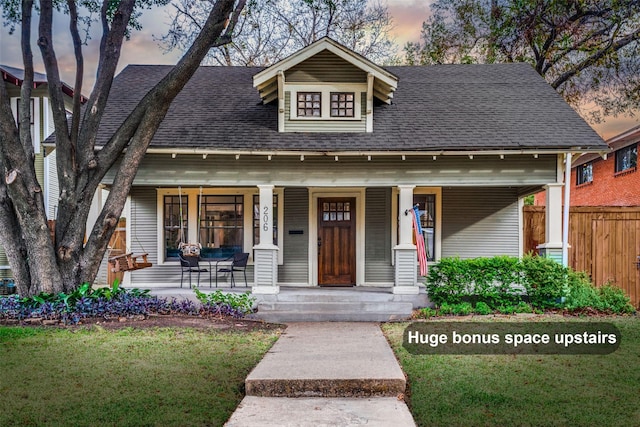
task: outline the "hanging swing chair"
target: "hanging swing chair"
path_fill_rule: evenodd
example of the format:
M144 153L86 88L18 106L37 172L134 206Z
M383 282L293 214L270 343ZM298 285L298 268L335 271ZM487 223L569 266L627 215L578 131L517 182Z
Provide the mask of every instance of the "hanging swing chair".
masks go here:
M142 249L143 253L134 255L132 252L128 252L114 256L110 256L108 260L112 273L131 271L151 267L153 264L148 261L148 254L137 237L137 235L134 231L134 236ZM116 236L116 240L112 246L115 246L120 237L119 232ZM136 217L135 212L136 206L134 203L133 208L134 209L133 216ZM117 250L110 250L110 255Z
M183 221L183 217L182 198L181 187L179 187L179 202L180 224L180 242L178 248L181 252L183 256L188 257L199 257L201 252L202 246L199 242L195 243L191 243L185 242L184 228ZM200 193L198 211L198 237L199 239L200 223L200 215L202 204L202 186L200 186Z

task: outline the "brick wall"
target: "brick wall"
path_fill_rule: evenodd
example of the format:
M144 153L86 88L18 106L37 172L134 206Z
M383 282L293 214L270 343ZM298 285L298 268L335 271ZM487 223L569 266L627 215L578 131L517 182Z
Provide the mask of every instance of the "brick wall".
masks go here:
M614 173L615 159L615 153L610 153L606 161L600 158L593 161L593 181L576 187L576 168L572 168L571 179L571 206L640 206L640 172L637 168L617 174ZM539 206L545 206L545 191L535 194L534 205Z
M571 206L640 206L640 172L636 168L616 174L614 172L615 160L615 156L612 152L606 160L600 159L593 161L593 182L576 186L576 168L572 169L571 188Z

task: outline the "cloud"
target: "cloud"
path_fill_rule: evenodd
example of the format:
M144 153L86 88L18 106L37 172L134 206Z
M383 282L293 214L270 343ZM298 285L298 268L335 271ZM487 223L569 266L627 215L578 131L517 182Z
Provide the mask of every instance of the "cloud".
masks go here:
M398 45L402 46L410 41L414 42L419 41L423 22L430 16L430 5L433 1L407 0L388 0L387 3L389 14L392 16L395 27L394 32Z

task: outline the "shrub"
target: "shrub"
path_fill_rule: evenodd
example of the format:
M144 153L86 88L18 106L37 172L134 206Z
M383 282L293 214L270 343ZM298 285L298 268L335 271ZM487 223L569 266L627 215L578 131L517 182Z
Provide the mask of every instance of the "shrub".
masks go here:
M598 292L591 282L587 274L583 272L571 272L568 276L567 285L569 286L565 303L565 308L571 311L588 307L596 308L600 305Z
M566 292L565 281L568 273L567 269L551 259L535 256L526 256L520 260L515 257L499 256L490 258L479 258L464 260L457 258L446 258L430 268L426 284L427 291L431 300L438 305L446 304L458 304L465 301L483 302L493 308L515 306L525 295L532 307L551 307L559 305Z
M456 304L452 306L452 314L459 315L468 315L472 313L473 311L473 306L468 302L461 302L463 303Z
M198 300L204 305L216 305L225 304L234 309L246 314L251 313L253 309L256 298L250 296L250 292L248 291L241 294L231 293L225 293L220 290L216 290L215 292L207 294L202 292L195 288L194 291Z
M480 301L478 302L477 302L474 308L474 312L477 314L482 315L487 315L493 313L494 310L487 304L484 302Z
M599 310L605 311L617 314L630 313L635 312L635 309L631 303L629 298L622 289L610 284L606 284L597 289L600 302Z
M415 318L424 319L428 319L428 318L436 316L437 312L433 309L428 307L423 307L425 308L421 308L415 312Z

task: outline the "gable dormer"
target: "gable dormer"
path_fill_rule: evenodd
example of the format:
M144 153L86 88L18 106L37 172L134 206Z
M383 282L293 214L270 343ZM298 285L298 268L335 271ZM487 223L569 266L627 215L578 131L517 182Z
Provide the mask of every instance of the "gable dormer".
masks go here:
M373 132L373 97L390 105L398 81L397 77L358 54L341 45L329 38L325 37L255 75L253 79L253 86L258 89L263 103L278 102L278 132Z

